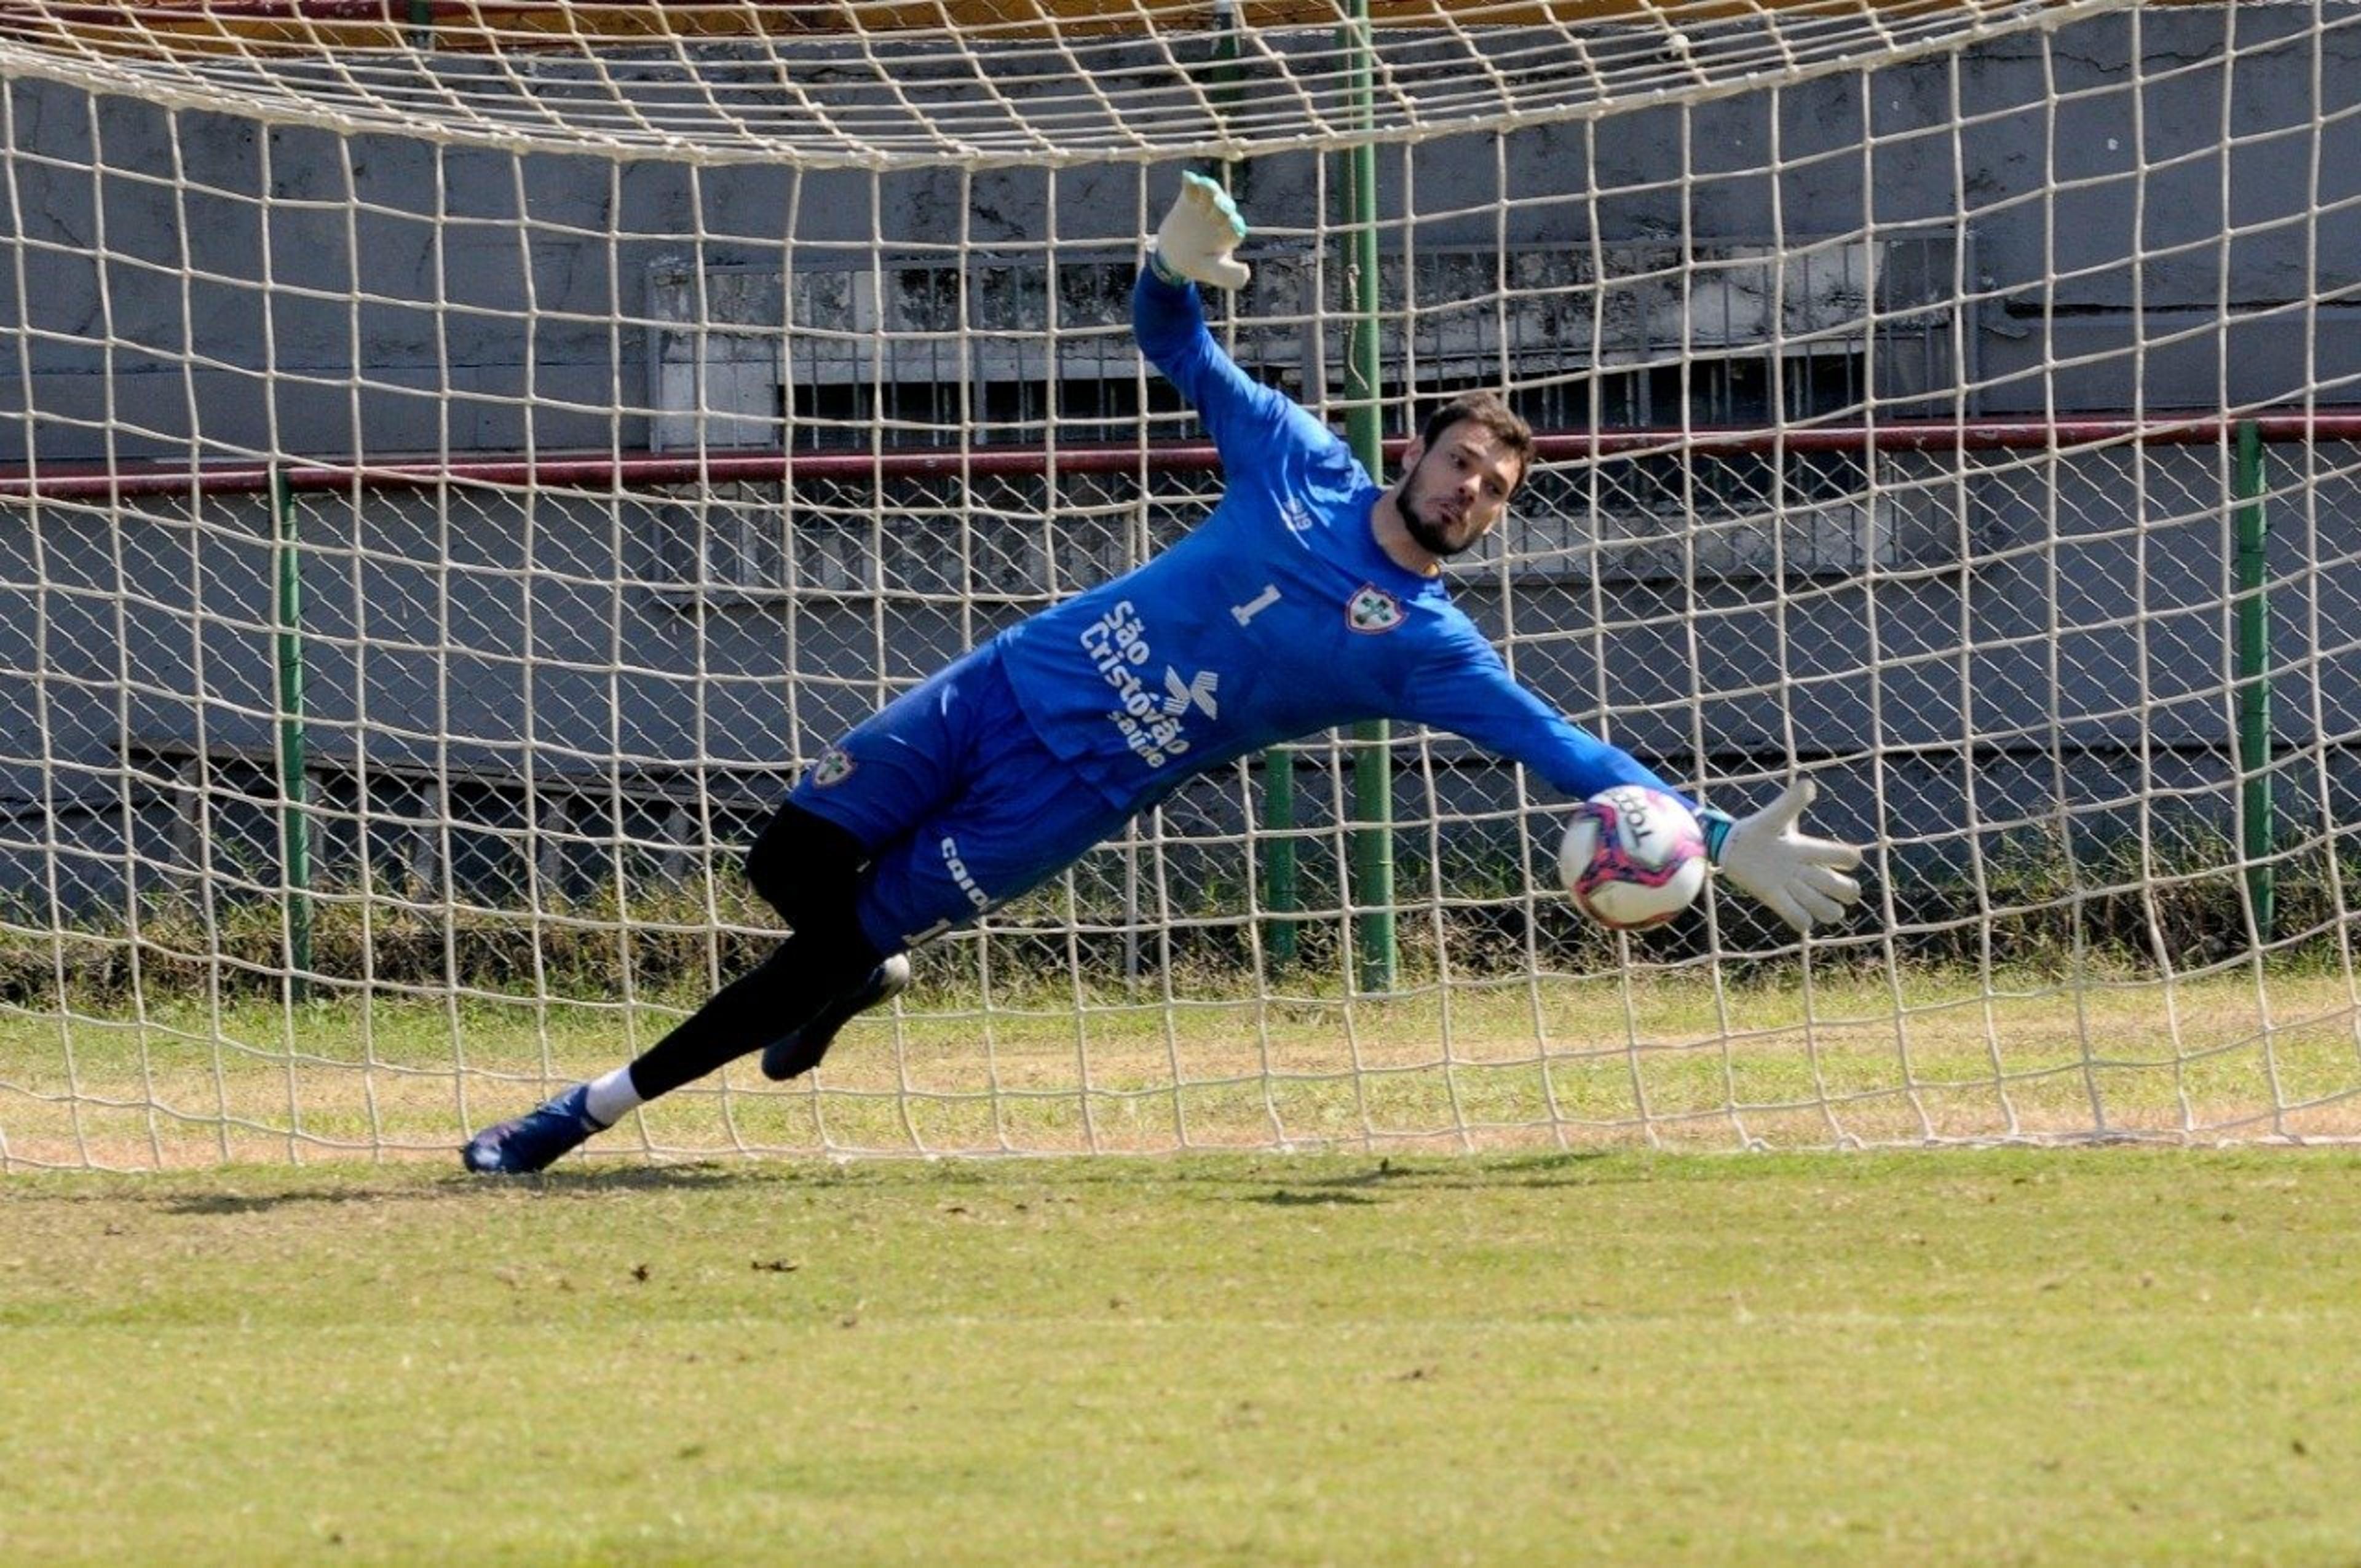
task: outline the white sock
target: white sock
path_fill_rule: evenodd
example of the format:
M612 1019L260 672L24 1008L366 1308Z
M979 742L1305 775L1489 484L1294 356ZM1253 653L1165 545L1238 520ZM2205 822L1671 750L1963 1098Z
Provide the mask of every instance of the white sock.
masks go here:
M622 1116L645 1102L632 1082L628 1066L613 1070L590 1081L588 1086L586 1107L590 1116L603 1126L612 1127Z

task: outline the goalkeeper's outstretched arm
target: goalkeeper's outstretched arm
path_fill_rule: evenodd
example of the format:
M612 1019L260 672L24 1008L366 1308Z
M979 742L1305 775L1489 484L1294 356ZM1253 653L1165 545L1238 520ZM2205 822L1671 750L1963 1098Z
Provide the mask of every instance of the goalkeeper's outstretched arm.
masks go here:
M1235 290L1247 282L1251 270L1233 254L1247 235L1246 223L1226 192L1211 179L1187 172L1181 191L1154 236L1134 313L1144 352L1192 400L1220 444L1259 416L1284 418L1294 405L1246 377L1212 341L1187 286L1195 284ZM1796 824L1817 790L1809 780L1792 784L1771 806L1743 817L1710 809L1699 812L1710 860L1723 875L1800 932L1839 918L1861 895L1853 872L1862 859L1857 847L1801 833ZM1629 755L1575 730L1498 670L1470 685L1448 680L1431 689L1459 694L1447 711L1425 711L1416 716L1520 758L1565 788L1606 781L1662 783ZM1152 294L1150 278L1164 288Z
M1630 753L1580 729L1513 679L1498 654L1470 629L1450 649L1446 662L1429 667L1406 694L1403 717L1458 734L1531 767L1569 795L1579 799L1616 784L1639 784L1687 798ZM1798 780L1767 808L1740 818L1709 807L1697 810L1710 861L1723 876L1800 932L1839 918L1862 894L1853 872L1863 858L1858 847L1799 832L1798 820L1817 792L1811 780Z
M1227 288L1242 285L1251 274L1232 254L1246 235L1246 225L1226 193L1215 182L1192 173L1184 176L1182 190L1150 242L1134 294L1134 328L1141 351L1199 414L1227 467L1263 463L1277 442L1296 441L1323 444L1334 439L1285 393L1258 383L1232 360L1206 328L1198 284Z

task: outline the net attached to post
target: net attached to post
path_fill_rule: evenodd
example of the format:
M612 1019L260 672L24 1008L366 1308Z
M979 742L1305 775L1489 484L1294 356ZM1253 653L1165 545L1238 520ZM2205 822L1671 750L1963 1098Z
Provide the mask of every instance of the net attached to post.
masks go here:
M2351 5L466 5L267 0L125 5L0 5L0 289L9 354L0 450L0 1164L38 1168L445 1155L470 1129L640 1050L777 937L736 858L785 784L860 718L1001 626L1139 563L1205 514L1224 483L1198 426L1132 347L1127 296L1140 246L1189 166L1224 178L1253 222L1254 283L1218 306L1220 335L1250 374L1341 420L1356 299L1345 151L1375 146L1378 378L1396 452L1417 407L1466 387L1502 388L1542 433L1542 463L1497 539L1455 571L1459 598L1535 692L1715 803L1741 812L1812 776L1814 829L1873 845L1864 912L1803 942L1725 888L1665 931L1618 939L1582 924L1554 883L1564 801L1458 739L1397 727L1387 743L1396 961L1367 986L1359 847L1375 828L1351 736L1316 736L1196 781L1052 885L919 955L918 986L787 1087L733 1067L598 1140L620 1157L1202 1149L1839 1146L2007 1139L2347 1139L2361 1074L2352 947L2361 542L2355 351L2361 41Z

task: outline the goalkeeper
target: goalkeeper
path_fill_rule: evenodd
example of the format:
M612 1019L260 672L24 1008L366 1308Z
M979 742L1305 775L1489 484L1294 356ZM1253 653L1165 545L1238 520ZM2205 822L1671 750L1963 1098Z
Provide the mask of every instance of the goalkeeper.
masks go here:
M632 1062L478 1135L463 1152L471 1171L536 1172L631 1110L758 1049L768 1077L787 1080L816 1066L846 1020L907 985L907 950L1041 883L1197 773L1300 735L1381 717L1451 730L1529 766L1575 799L1620 783L1671 788L1632 756L1577 729L1521 685L1444 587L1439 564L1476 544L1499 521L1532 456L1531 430L1495 396L1474 393L1436 410L1404 453L1400 481L1380 489L1337 436L1282 394L1251 381L1217 346L1205 326L1196 285L1237 289L1249 272L1233 255L1246 227L1218 186L1192 174L1159 231L1135 289L1135 328L1143 353L1191 402L1217 446L1228 482L1223 500L1189 535L1144 565L1007 629L858 726L802 778L748 853L747 875L793 932L781 947ZM1753 817L1699 812L1712 864L1797 929L1837 917L1858 897L1856 849L1795 831L1813 786L1801 781Z

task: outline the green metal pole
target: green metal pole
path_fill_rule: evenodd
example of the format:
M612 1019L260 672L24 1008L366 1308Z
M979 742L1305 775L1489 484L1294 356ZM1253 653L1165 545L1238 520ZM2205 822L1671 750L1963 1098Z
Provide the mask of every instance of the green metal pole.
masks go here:
M275 527L276 598L274 635L278 696L277 736L281 795L280 815L291 972L290 993L299 1001L307 995L313 956L313 921L307 803L301 581L297 516L292 489L283 471L273 469L271 484Z
M2268 942L2275 929L2276 901L2274 853L2276 839L2270 769L2272 725L2268 672L2269 646L2267 565L2268 519L2264 503L2264 448L2258 423L2245 420L2235 427L2235 526L2236 603L2235 656L2238 698L2237 766L2241 776L2242 843L2247 885L2259 937Z
M1345 232L1345 277L1352 292L1345 392L1348 443L1371 475L1383 476L1380 346L1378 329L1379 302L1374 129L1373 39L1367 0L1352 0L1342 41L1349 60L1356 126L1365 134L1347 154L1350 209ZM1360 990L1391 991L1397 968L1389 725L1380 720L1355 725L1354 796L1358 825L1353 835L1353 898L1363 910L1356 922Z
M1212 54L1213 68L1211 98L1225 137L1230 131L1228 117L1245 106L1246 98L1240 62L1242 52L1237 0L1215 0L1215 32ZM1243 158L1221 159L1216 174L1235 201L1242 206L1246 203L1250 164Z

